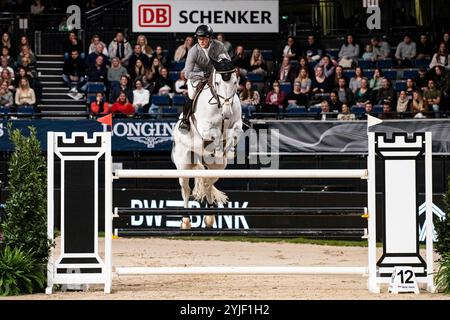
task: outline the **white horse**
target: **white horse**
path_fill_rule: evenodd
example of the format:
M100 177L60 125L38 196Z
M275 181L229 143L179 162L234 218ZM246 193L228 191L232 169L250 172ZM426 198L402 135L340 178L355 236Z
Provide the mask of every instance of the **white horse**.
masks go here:
M234 158L234 149L242 132L241 104L237 92L238 82L234 67L229 60L221 60L220 62L212 61L215 68L209 81L200 92L194 106L195 110L190 119L191 128L188 134L181 134L179 130L180 120L176 125L174 132L174 142L172 152L172 159L178 170L224 169L227 165L227 158ZM195 178L195 185L192 191L189 184L190 178L179 178L185 208L188 208L189 199L191 195L199 202L206 200L209 207L216 205L220 203L224 204L228 202L228 196L213 185L220 178ZM189 216L183 216L181 229L190 229L191 225ZM208 215L204 218L206 227L212 227L215 220L214 215Z

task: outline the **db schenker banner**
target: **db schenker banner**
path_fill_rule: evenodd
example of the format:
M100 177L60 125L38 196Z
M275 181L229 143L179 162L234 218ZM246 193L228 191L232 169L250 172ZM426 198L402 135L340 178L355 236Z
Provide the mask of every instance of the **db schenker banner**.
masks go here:
M170 32L193 33L198 25L203 24L207 24L211 26L215 32L252 33L278 33L279 29L278 19L279 21L278 1L256 1L219 0L215 1L201 0L194 1L184 0L162 0L158 1L154 0L133 0L133 32Z

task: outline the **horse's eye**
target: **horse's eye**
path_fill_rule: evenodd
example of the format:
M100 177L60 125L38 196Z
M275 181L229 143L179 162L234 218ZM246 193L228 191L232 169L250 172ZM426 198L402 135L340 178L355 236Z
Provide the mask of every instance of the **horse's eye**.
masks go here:
M215 85L218 86L219 84L219 82L215 82Z

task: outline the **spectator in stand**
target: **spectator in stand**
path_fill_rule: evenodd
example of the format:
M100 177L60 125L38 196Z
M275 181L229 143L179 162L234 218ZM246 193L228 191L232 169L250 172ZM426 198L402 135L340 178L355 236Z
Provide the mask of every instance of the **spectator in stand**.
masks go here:
M237 79L238 86L237 89L237 94L239 95L243 90L245 86L245 81L246 81L245 77L241 77L241 72L239 67L236 67L236 71L235 72Z
M230 42L228 40L227 42L223 33L219 33L218 35L217 33L217 40L221 42L224 46L226 50L227 51L229 56L232 57L233 53L233 48Z
M373 52L373 48L372 44L367 44L365 47L365 51L363 55L362 54L362 59L366 61L376 61L376 57L377 58L374 51Z
M8 86L6 82L3 82L0 86L0 108L9 108L13 107L13 93L8 90Z
M127 76L121 76L120 78L119 85L111 90L110 99L110 103L112 103L116 102L121 92L123 92L126 94L127 100L133 103L133 92L130 87L129 84L129 77Z
M36 102L36 98L34 90L30 87L29 82L26 78L22 78L20 81L19 86L16 90L15 97L15 103L16 107L34 107Z
M383 109L383 113L378 116L382 119L391 119L395 118L395 114L392 113L392 109L391 107L392 101L387 99L384 99L382 103Z
M170 62L170 60L167 54L165 54L162 46L157 46L155 51L154 58L158 58L159 61L161 65L168 69Z
M421 34L419 43L417 45L417 55L416 59L419 60L431 60L431 59L435 52L435 50L434 46L430 43L427 35L425 34Z
M10 54L10 49L6 48L8 47L3 47L1 53L1 58L6 58L8 62L8 66L14 68L15 66L15 62L11 55Z
M106 87L107 83L107 69L102 56L98 56L96 59L96 63L94 66L90 66L88 69L87 78L88 82L98 82L103 83ZM87 85L87 82L81 89L81 91L86 92L88 83ZM81 99L80 95L76 95L74 99Z
M339 57L339 65L343 67L344 68L351 68L355 66L357 64L360 52L360 49L359 44L354 43L354 37L351 35L347 35L346 42L342 45L338 55Z
M356 67L355 70L355 76L350 79L349 87L352 91L354 94L358 88L359 89L361 86L361 82L363 78L363 69L360 67Z
M188 95L187 82L184 71L180 71L179 75L179 79L175 81L175 93L180 94L182 94L186 96Z
M335 69L337 65L337 62L328 55L324 55L322 59L320 61L316 66L315 68L319 67L320 66L323 68L325 76L330 79L332 79L334 75Z
M404 113L410 110L410 100L409 100L405 91L401 91L398 98L396 108L397 113Z
M280 82L288 82L292 84L295 79L295 77L296 73L294 68L290 63L290 61L288 57L284 57L281 64L277 79Z
M184 43L177 48L174 55L174 61L177 62L185 62L187 57L188 52L192 47L194 44L194 40L192 36L187 36L185 39Z
M444 43L447 49L447 51L450 51L450 32L445 32L442 37L442 38L441 42Z
M239 68L240 72L240 76L245 77L247 74L249 68L250 63L248 58L245 54L244 47L240 45L235 48L235 52L233 58L232 56L232 61L235 66Z
M146 55L149 58L150 62L153 55L154 52L152 48L148 43L148 41L145 35L138 35L136 43L139 44L141 47L141 52Z
M6 57L1 57L0 60L0 73L4 70L8 70L8 71L11 75L13 81L14 79L14 69L8 65L8 58Z
M337 112L341 111L343 102L340 101L336 91L332 91L328 100L329 107L332 113L333 112Z
M331 87L330 82L326 76L325 75L323 69L324 68L320 66L318 67L317 67L315 71L315 75L312 79L311 89L313 94L316 94L327 93L331 92Z
M311 89L311 84L312 82L308 75L308 70L305 68L301 68L299 74L299 75L295 80L296 83L300 83L300 90L304 95L309 96Z
M404 67L409 68L413 67L413 63L412 60L416 58L417 52L416 43L412 40L411 35L407 34L406 34L403 41L398 44L395 55L396 60L399 67Z
M91 114L96 115L104 115L109 113L110 106L106 100L104 94L101 92L97 92L95 101L91 102L90 108Z
M141 107L144 113L147 113L148 111L150 100L150 93L147 89L143 88L143 82L139 79L138 78L135 82L135 89L133 92L133 106L135 110L135 112L141 111Z
M378 92L382 87L383 86L382 83L383 79L384 79L382 71L380 68L375 68L374 71L373 76L369 83L369 86L375 96L376 96Z
M107 74L108 83L112 86L110 87L119 86L119 81L122 76L127 76L128 72L125 67L122 66L119 58L115 57L112 60L111 67L108 69Z
M156 81L156 80L160 75L160 69L163 67L160 62L158 58L155 57L152 62L152 64L150 68L146 74L147 76L147 81Z
M342 109L341 113L338 114L337 119L338 120L343 121L347 121L356 120L356 118L354 114L350 113L350 110L348 105L346 104L342 104Z
M418 74L414 80L415 83L417 88L418 88L423 92L427 89L428 85L428 80L427 69L423 67L421 67Z
M441 43L439 46L437 53L434 54L431 62L429 66L430 68L431 69L438 65L443 67L447 70L450 70L450 55L445 44L446 43Z
M86 62L87 68L93 67L95 65L97 57L101 56L102 57L105 64L108 65L109 65L109 57L103 53L104 49L104 47L102 43L101 42L96 44L96 50L88 55L86 59Z
M326 116L329 112L330 114L330 108L327 100L323 100L320 104L322 117L322 120L326 120Z
M24 64L24 60L25 60L29 63L28 66L34 68L36 63L36 58L34 54L32 53L30 48L28 45L24 45L23 47L22 45L21 51L18 56L16 63L17 66L21 66Z
M138 58L135 62L135 64L134 68L130 69L129 72L130 77L131 81L135 81L137 79L141 79L145 76L146 72L146 69L143 62L139 59Z
M298 47L295 42L295 40L293 36L288 36L286 45L284 47L282 50L280 60L283 60L284 57L286 57L290 60L296 60L300 54L300 51Z
M103 42L101 40L99 35L96 34L92 36L90 46L89 44L88 55L89 55L94 52L97 51L97 45L100 44L103 46L103 50L100 52L107 57L109 56L109 55L106 44Z
M433 79L435 84L436 88L442 91L442 89L446 87L447 78L445 69L441 66L437 66L430 70L429 69L428 75L429 79Z
M27 36L26 35L22 35L24 36L21 36L20 41L18 48L18 49L20 49L15 52L20 52L23 46L28 46L30 49L30 53L34 53L31 50L31 44Z
M12 76L10 72L6 69L4 69L0 74L0 82L2 83L6 82L8 86L8 90L9 90L12 92L16 91L15 90L14 81L12 80Z
M421 114L428 112L428 108L427 101L424 100L421 92L419 91L421 90L415 90L413 94L413 99L411 105L411 111L416 114L415 118L419 112Z
M270 106L276 107L278 110L282 110L284 107L286 96L286 94L282 91L281 90L279 81L274 81L273 85L272 86L273 90L269 91L266 97L266 99L265 103Z
M128 70L131 76L131 74L132 74L136 64L137 60L140 60L144 66L144 68L149 68L150 66L150 61L148 57L144 54L143 55L141 47L138 43L134 46L134 50L133 53L129 59L128 66Z
M299 59L298 71L298 75L302 68L304 68L306 69L308 74L310 75L314 74L314 69L309 63L307 57L303 56L302 55Z
M73 51L77 51L79 56L82 58L80 59L85 59L85 54L83 51L83 46L80 40L78 39L77 34L75 31L71 31L68 36L68 40L64 43L64 59L67 60L69 59L71 54Z
M321 44L319 44L314 35L309 35L307 38L307 43L305 47L304 54L307 58L308 62L315 61L319 61L322 57L325 51Z
M345 79L346 78L340 78L338 82L338 88L334 89L333 92L335 92L341 102L350 105L354 104L353 103L353 93L351 89L347 87L347 83Z
M126 67L128 66L128 62L133 52L133 50L130 44L127 39L126 40L122 31L119 31L109 45L108 50L109 56L110 58L117 57L121 60L122 65Z
M391 54L391 48L388 42L384 41L379 37L374 37L371 39L372 49L373 47L374 60L372 61L376 61L390 58Z
M373 99L372 93L368 85L368 79L364 77L361 81L361 86L355 93L355 104L360 107L365 107L367 103L372 103L372 99Z
M127 97L127 93L121 91L116 101L112 106L110 109L110 113L115 114L124 114L130 116L134 115L135 111L135 110L133 106L129 101Z
M265 61L261 53L260 49L256 48L252 50L252 55L250 59L250 64L249 69L248 71L266 76L267 74L267 66Z
M409 101L412 101L413 97L413 93L416 89L415 84L413 79L409 78L406 81L406 87L405 92Z
M258 91L254 89L252 84L251 81L246 81L245 84L244 88L240 94L239 96L241 102L242 112L245 116L249 118L252 117L252 112L256 111L256 106L258 106L260 102L260 96Z
M30 87L35 91L36 99L38 103L41 100L42 96L42 86L38 79L26 68L24 67L19 67L17 73L15 77L15 87L18 87L21 79L26 78L29 82Z
M292 108L297 108L300 106L307 106L308 102L308 97L303 93L302 92L301 86L301 82L295 81L293 90L288 94L286 99L288 104L287 110L294 109Z
M392 83L389 79L383 78L382 83L382 87L378 92L376 98L376 104L382 104L384 100L388 100L394 103L397 99L396 94L393 88L392 87Z
M349 81L347 77L345 76L344 69L341 65L336 66L336 67L332 82L332 86L333 88L337 88L339 85L339 79L343 78L345 79L347 84L349 83Z
M428 80L428 87L426 91L424 93L424 98L426 102L427 100L427 105L431 107L431 108L434 112L438 112L440 111L441 99L441 91L437 89L435 83L433 79Z
M174 85L173 81L169 78L169 74L167 68L163 67L160 70L160 76L156 79L155 84L153 91L154 94L165 95L169 94L174 92Z
M2 48L8 48L10 51L12 47L11 42L10 34L7 32L5 32L2 34L0 46Z
M75 49L70 53L70 58L64 62L62 78L67 87L69 87L71 92L77 93L82 88L86 81L85 77L86 75L86 66L83 59L79 56L79 52Z

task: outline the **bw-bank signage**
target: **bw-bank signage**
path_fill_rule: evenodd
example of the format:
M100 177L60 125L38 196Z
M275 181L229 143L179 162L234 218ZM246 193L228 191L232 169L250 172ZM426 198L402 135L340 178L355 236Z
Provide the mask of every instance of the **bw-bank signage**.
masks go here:
M210 24L215 32L225 32L242 33L257 32L278 33L279 29L278 24L278 1L258 1L224 0L199 0L195 1L183 0L165 1L143 0L133 0L133 32L170 32L193 33L198 25L203 24Z

